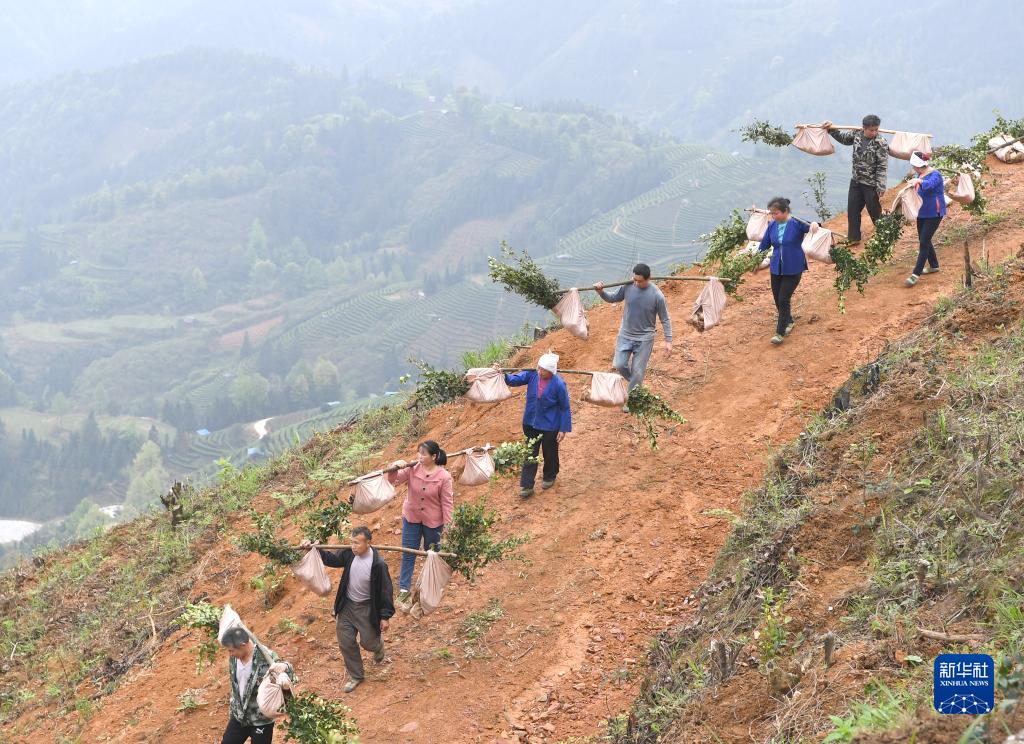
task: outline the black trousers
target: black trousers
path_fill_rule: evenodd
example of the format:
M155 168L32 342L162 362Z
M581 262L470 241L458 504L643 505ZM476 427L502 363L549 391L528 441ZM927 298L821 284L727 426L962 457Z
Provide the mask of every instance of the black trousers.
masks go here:
M861 241L861 226L862 210L866 206L873 225L883 213L878 192L874 186L864 184L851 180L848 195L848 229L849 241Z
M926 262L933 268L939 268L938 259L932 240L942 220L942 216L937 217L917 218L917 227L919 238L919 252L913 275L921 276Z
M543 480L554 481L559 471L559 444L557 431L543 431L524 424L523 431L528 440L540 437L539 441L535 442L532 449L532 454L535 459L539 452L543 452ZM537 462L524 464L521 475L520 484L521 488L534 488L538 466Z
M221 744L242 744L250 739L253 744L271 744L273 737L273 723L260 726L245 726L229 715L229 721L222 738Z
M773 296L778 313L776 333L780 336L784 334L786 326L792 321L791 306L791 299L800 282L802 274L788 275L781 275L771 274L771 285Z

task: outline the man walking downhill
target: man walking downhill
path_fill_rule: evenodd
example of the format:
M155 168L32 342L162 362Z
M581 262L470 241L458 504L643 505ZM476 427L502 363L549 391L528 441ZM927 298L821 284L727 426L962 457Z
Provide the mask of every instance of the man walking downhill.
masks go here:
M385 650L382 636L395 612L393 600L393 587L387 563L371 545L372 533L366 526L360 526L352 529L350 547L339 551L318 549L326 567L344 568L333 609L336 620L336 635L349 679L343 691L350 694L364 680L364 667L359 646L373 653L374 663L381 664L385 659Z
M558 355L551 353L541 355L536 370L524 370L516 374L505 374L505 381L510 387L527 385L527 395L522 424L525 437L533 441L532 452L533 462L524 464L520 480L520 497L527 498L533 496L538 465L537 458L539 452L543 452L543 478L541 488L546 490L554 486L559 470L559 445L566 433L571 432L571 409L566 385L557 372Z
M633 283L618 288L612 293L605 293L603 282L594 283L593 287L604 301L611 303L625 302L624 310L615 348L613 365L622 377L628 379L630 391L642 383L654 345L656 319L660 317L664 339L664 348L666 359L672 353L672 329L665 298L661 290L650 282L650 267L640 262L633 269ZM628 405L622 409L628 412Z
M887 183L888 147L886 140L879 135L880 118L873 114L863 117L861 131L845 131L832 128L832 122L827 121L822 125L827 127L832 138L844 145L853 146L852 161L852 176L848 193L848 235L850 243L861 242L861 227L862 211L866 206L873 225L883 213L879 197L885 192Z
M242 744L247 741L257 744L272 744L274 722L259 711L257 693L260 684L270 671L280 675L277 680L285 690L290 689L293 678L293 668L286 662L280 662L272 651L256 643L244 628L234 626L225 631L220 643L229 653L229 676L231 689L229 722L222 737L221 744Z

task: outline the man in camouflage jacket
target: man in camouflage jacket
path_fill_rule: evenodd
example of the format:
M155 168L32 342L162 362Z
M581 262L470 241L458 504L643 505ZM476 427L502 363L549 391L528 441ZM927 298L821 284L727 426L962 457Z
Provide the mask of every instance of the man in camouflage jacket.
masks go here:
M848 237L852 244L861 241L861 222L862 210L866 206L873 225L882 213L880 198L886 189L887 180L888 148L886 140L879 135L880 118L874 115L868 115L863 118L861 131L845 131L829 128L831 137L842 144L853 147L852 164L852 176L848 193ZM831 127L831 122L824 122L825 127Z
M244 628L234 626L225 632L221 642L230 654L229 671L231 690L229 721L220 744L242 744L248 740L255 744L272 744L274 721L263 715L258 708L257 693L260 684L269 671L287 674L287 680L279 678L283 688L290 689L293 678L293 669L289 663L278 661L277 655L254 640Z

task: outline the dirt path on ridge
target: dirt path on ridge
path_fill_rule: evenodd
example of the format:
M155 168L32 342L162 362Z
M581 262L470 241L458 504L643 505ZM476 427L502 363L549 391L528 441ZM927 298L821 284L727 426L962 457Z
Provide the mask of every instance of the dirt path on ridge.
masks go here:
M872 280L865 297L850 293L845 316L838 313L831 267L813 263L795 296L796 330L780 348L768 344L775 318L766 272L749 279L742 304L730 300L723 325L701 336L684 323L700 286L677 283L664 287L675 326L676 352L668 361L656 350L647 382L690 421L661 438L661 450L653 454L630 417L619 412L574 402L574 430L564 443L558 486L522 503L513 481L490 486L490 502L504 517L503 529L534 536L523 551L528 560L490 567L473 587L457 578L439 612L419 622L400 615L387 633L388 663L379 668L368 663L368 681L353 694L343 695L344 675L327 600L312 596L290 579L283 599L267 614L247 582L262 565L255 556L240 556L226 540L209 557L200 586L216 602L230 601L265 642L294 663L305 687L349 703L366 742L488 742L514 740L513 725L529 731L529 742L557 742L602 732L602 719L625 711L636 694L649 637L689 616L687 597L707 574L727 532L727 521L704 514L708 509L739 509L742 491L758 482L773 448L797 435L809 418L826 405L853 368L874 358L884 343L921 323L938 297L954 292L962 278L960 247L939 248L942 271L909 290L902 285L916 254L916 234L911 226L898 245L892 267ZM80 739L84 741L217 742L227 718L224 660L195 676L194 638L180 632L166 643L150 667L134 672L105 702ZM496 406L451 405L433 412L429 435L450 449L518 436L522 402L520 394ZM559 331L520 355L518 362L532 361L549 348L560 354L563 368L608 369L621 307L603 306L590 312L591 338L585 343ZM993 263L1016 251L1024 236L1016 210L1024 193L1024 168L993 164L999 187L989 189L990 210L1012 213L985 243ZM460 624L494 600L503 612L477 645L467 645ZM398 543L399 502L372 518L379 543ZM207 704L191 713L177 712L178 696L187 688L200 688ZM939 234L966 220L955 206ZM277 629L286 618L303 628L303 635ZM582 391L578 377L567 379L574 401ZM456 498L474 498L482 489L460 489ZM832 223L845 231L842 215Z

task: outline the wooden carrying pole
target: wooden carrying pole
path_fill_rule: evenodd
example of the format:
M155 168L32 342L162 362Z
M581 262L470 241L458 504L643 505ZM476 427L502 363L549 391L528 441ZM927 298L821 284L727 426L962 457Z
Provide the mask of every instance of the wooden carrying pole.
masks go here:
M999 150L1010 147L1024 139L1024 137L1017 137L1004 144L994 147L988 148L987 154L993 154Z
M576 370L568 369L559 369L557 374L565 374L594 375L595 373L591 371ZM534 370L536 368L501 368L500 371L507 373L530 370Z
M863 125L833 125L828 129L833 130L860 130L864 129ZM796 124L795 128L822 128L820 124ZM878 131L882 133L893 134L900 133L899 130L895 130L879 128ZM921 133L924 136L932 139L933 135Z
M347 485L355 485L364 478L381 474L392 473L402 469L415 466L418 461L411 461L402 466L392 466L365 474L355 479L349 481ZM447 454L448 458L463 456L471 452L489 451L495 448L489 444L482 447L472 447L459 451Z
M743 209L744 211L749 212L767 213L767 210L763 210L755 207ZM803 224L808 225L812 224L808 221L792 215L793 219ZM831 230L832 233L844 239L848 239L848 236L835 230Z
M652 276L649 281L692 281L707 282L712 278L716 278L723 283L733 283L732 279L724 279L716 277L707 277L687 276L683 277L671 276ZM628 280L603 284L604 288L616 287L633 284L633 280ZM596 291L592 286L590 287L581 287L575 288L579 291ZM555 294L563 294L569 291L568 289L563 289L555 291Z
M398 546L371 546L378 550L407 553L422 556L427 556L429 551L426 551ZM331 550L335 550L349 548L349 545L314 544L306 546L293 546L299 549L310 549L314 548ZM457 555L449 552L438 552L438 556L453 558Z

